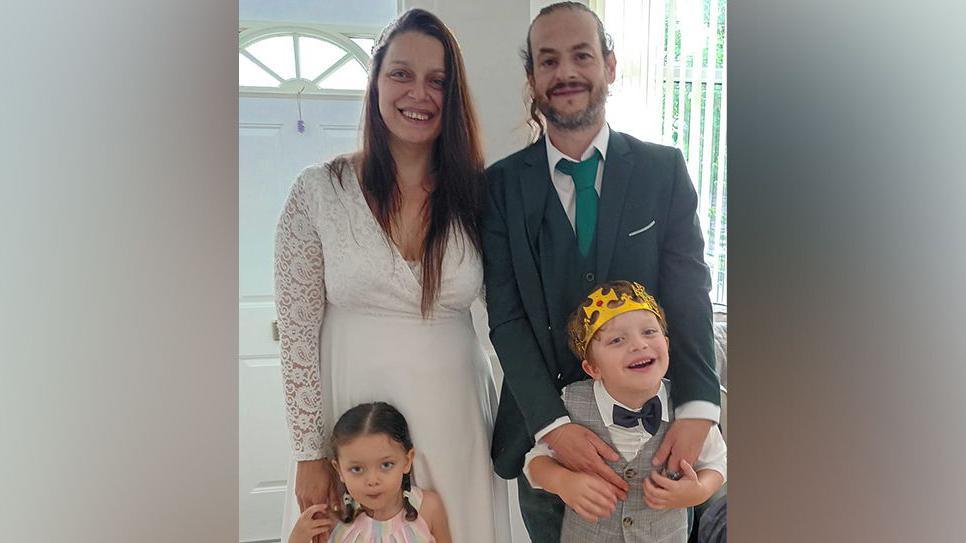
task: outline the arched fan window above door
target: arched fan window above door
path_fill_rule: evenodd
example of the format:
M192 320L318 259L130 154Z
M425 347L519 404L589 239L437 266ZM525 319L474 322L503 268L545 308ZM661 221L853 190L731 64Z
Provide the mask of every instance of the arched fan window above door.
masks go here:
M255 93L290 94L301 92L311 94L338 94L359 95L364 91L368 75L369 56L374 40L369 36L326 31L321 29L285 27L265 27L257 29L242 29L239 38L239 86L242 91Z

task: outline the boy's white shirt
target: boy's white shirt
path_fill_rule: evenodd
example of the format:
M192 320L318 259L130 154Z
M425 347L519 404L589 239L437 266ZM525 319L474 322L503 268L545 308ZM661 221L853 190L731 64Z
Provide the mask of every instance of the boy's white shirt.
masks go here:
M574 228L576 203L574 183L572 177L554 168L560 159L575 161L577 157L570 157L555 147L547 135L545 139L551 180L563 208L573 229ZM695 400L678 405L675 410L675 419L701 419L710 420L716 423L720 420L720 407L711 402L700 400ZM609 126L606 122L595 136L591 143L579 158L582 161L591 157L595 149L600 152L601 158L595 179L595 189L600 196L602 188L602 180L609 142ZM564 416L555 420L535 433L534 439L538 442L551 431L563 425L571 422L570 417Z
M628 462L636 457L638 452L653 436L639 424L631 428L626 428L613 423L613 406L618 405L629 410L634 410L614 399L598 379L592 387L600 415L616 450ZM719 429L715 424L710 430L698 459L693 467L695 471L710 469L717 471L727 480L727 448ZM523 472L533 489L542 489L530 478L529 463L538 456L553 456L553 450L544 443L539 442L526 454ZM667 391L662 380L657 395L662 405L662 421L669 422Z

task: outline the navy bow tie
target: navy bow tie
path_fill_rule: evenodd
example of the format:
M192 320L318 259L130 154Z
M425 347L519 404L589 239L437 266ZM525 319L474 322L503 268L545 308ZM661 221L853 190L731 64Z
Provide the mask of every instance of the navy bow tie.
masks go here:
M632 428L640 423L648 433L654 435L658 429L661 423L662 407L657 395L646 402L640 411L632 411L615 404L613 407L613 419L615 424L627 428Z

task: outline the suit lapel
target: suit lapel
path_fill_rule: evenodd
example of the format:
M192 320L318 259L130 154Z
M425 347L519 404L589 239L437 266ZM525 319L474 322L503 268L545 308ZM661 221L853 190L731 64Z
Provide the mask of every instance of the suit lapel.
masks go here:
M550 187L549 172L544 138L540 138L537 142L530 146L524 159L525 167L521 174L521 188L524 216L528 240L533 254L537 254L538 241L547 201L547 193Z
M522 243L525 235L529 251L520 250L517 254L521 261L516 271L520 289L520 294L526 313L532 324L535 336L547 362L548 370L555 371L552 343L547 316L546 302L542 288L541 261L538 242L542 227L544 210L550 185L545 143L542 138L524 151L523 163L518 171L519 179L519 197L516 201L507 203L508 215L507 220L517 224L522 220L523 235L518 234L511 240L512 244ZM520 232L514 227L514 233Z
M630 180L633 166L628 145L622 134L611 130L601 186L601 195L598 211L597 236L597 281L606 281L616 242L619 236L618 230L625 202L625 196Z

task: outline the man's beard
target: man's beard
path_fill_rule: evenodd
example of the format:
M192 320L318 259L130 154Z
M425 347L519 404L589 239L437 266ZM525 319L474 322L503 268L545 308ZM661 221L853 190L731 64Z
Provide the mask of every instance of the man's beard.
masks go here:
M542 113L549 123L562 130L578 130L592 126L599 120L603 113L606 100L606 86L593 86L583 83L564 83L547 90L547 95L560 88L571 87L578 87L586 89L590 92L589 103L583 110L567 115L558 111L552 106L548 97L544 95L534 94L534 100L538 110Z

